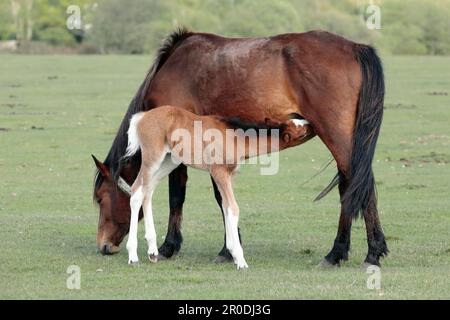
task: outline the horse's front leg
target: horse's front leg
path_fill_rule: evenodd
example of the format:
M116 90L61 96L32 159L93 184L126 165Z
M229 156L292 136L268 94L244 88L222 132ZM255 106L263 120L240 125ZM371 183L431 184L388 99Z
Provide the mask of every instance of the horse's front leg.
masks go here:
M226 233L224 233L224 243L223 247L216 258L215 258L214 262L219 263L229 262L233 262L233 258L226 246ZM212 177L211 178L214 190L215 198L219 207L221 211L223 220L224 227L225 229L225 217L224 212L222 206L222 197L218 189L217 185ZM242 242L240 232L240 228L238 228L238 232L239 240L242 246Z
M168 228L164 243L162 245L159 249L159 259L169 258L178 253L181 247L182 241L183 241L181 231L182 212L184 201L185 201L186 185L188 177L187 172L187 167L182 164L169 174L169 204L170 208Z

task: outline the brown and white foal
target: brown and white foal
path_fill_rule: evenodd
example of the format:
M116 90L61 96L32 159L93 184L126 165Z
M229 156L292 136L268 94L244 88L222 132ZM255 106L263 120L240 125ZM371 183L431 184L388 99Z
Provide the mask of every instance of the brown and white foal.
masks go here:
M234 197L232 185L232 177L241 162L247 158L285 149L302 143L310 134L312 130L305 119L294 119L278 122L267 119L264 124L249 124L236 119L229 119L212 116L200 116L180 108L171 106L164 106L136 114L131 118L128 134L128 146L125 158L132 156L140 149L142 156L142 164L136 179L132 186L130 203L131 217L127 248L129 256L128 263L138 263L137 246L137 234L139 210L143 207L145 230L145 238L148 243L148 256L151 262L157 262L158 251L152 209L152 195L159 182L181 163L191 167L208 170L217 185L223 200L222 206L225 217L226 245L238 269L248 268L238 236L238 228L239 208ZM249 129L255 129L249 135Z

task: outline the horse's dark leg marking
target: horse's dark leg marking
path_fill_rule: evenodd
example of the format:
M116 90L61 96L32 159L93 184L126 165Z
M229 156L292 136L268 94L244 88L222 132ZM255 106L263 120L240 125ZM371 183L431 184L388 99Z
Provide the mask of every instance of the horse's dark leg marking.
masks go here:
M181 231L180 232L182 217L182 208L185 200L186 186L188 177L187 174L187 167L182 164L169 174L169 202L170 208L168 228L164 243L162 245L159 249L159 255L166 258L169 258L178 253L181 247L182 241L183 241Z
M351 228L352 224L352 215L344 212L343 208L341 208L338 230L337 235L335 239L333 247L330 252L326 255L324 263L330 265L339 265L340 261L348 259L348 253L350 249ZM348 185L348 180L342 172L340 172L339 192L342 199Z
M364 218L366 226L368 247L368 253L364 262L370 264L380 266L380 262L379 261L380 257L387 255L389 251L387 246L385 240L384 234L380 223L376 204L376 200L375 195L372 195L368 207L364 212Z
M226 233L224 233L224 243L223 247L219 253L215 260L215 262L219 263L226 262L233 262L233 259L231 254L227 248L226 247ZM215 198L220 209L222 214L223 222L225 228L225 219L223 210L222 205L222 198L217 186L213 178L211 176L211 180L213 185ZM239 239L242 246L242 243L239 226L238 231Z

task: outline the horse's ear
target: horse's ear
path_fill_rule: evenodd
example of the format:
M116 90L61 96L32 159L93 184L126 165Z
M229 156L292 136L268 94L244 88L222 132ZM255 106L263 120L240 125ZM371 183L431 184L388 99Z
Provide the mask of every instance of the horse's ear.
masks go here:
M93 159L96 166L101 174L105 177L109 175L109 170L107 166L100 161L93 155L91 155Z

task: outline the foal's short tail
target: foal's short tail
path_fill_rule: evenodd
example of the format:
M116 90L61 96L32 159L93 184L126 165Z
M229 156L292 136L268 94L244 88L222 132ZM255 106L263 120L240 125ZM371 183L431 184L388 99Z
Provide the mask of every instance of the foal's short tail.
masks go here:
M138 134L137 129L137 125L144 115L144 112L140 112L135 114L131 117L129 128L127 133L128 135L128 143L127 147L126 152L123 158L128 158L134 155L140 148L140 143Z

